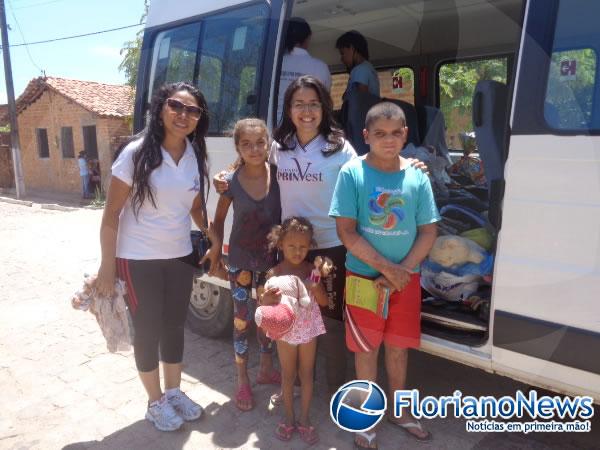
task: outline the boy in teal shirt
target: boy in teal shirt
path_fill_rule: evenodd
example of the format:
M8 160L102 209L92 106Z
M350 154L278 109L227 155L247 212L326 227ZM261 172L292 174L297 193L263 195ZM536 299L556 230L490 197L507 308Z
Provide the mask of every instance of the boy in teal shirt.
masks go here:
M370 310L353 305L353 299L346 297L346 342L349 349L354 352L357 378L377 381L377 354L383 341L386 353L386 366L391 392L405 388L408 348L420 347L420 311L421 299L419 265L428 254L435 241L437 234L435 222L440 220L428 177L400 156L408 133L405 116L401 108L389 101L375 105L369 110L363 132L366 143L370 145L369 153L345 164L339 174L329 214L336 219L338 235L348 251L346 263L348 283L353 276L371 279L377 289L389 289L391 293L387 319ZM429 439L430 435L413 417L392 418L388 419L419 440ZM356 433L355 442L359 447L372 447L375 433Z

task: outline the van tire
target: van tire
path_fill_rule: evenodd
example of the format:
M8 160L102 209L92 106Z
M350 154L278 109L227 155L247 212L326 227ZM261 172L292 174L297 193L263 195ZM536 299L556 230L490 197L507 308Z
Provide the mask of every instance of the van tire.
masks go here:
M189 309L186 322L188 326L193 332L206 337L220 337L231 333L233 320L233 305L230 295L229 290L203 280L199 277L195 277L191 295Z

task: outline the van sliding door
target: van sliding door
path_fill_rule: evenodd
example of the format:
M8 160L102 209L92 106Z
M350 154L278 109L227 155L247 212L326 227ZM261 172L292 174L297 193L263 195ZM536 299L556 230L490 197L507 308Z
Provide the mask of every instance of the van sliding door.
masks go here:
M492 322L492 362L494 370L533 384L566 393L584 393L600 399L600 74L599 66L600 34L596 19L600 16L600 3L583 0L530 0L527 7L519 57L511 118L510 146L504 172L506 184L494 279Z

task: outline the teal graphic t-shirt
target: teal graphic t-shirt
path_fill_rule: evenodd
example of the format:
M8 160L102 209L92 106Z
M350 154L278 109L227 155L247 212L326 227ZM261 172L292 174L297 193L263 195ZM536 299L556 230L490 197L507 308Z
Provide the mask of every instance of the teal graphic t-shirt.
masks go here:
M358 233L365 239L383 256L394 263L402 261L412 248L417 235L417 227L439 221L440 216L436 206L429 179L421 170L411 167L395 172L382 172L368 165L363 158L357 158L344 165L340 171L331 204L329 215L333 217L344 217L356 220ZM346 269L366 277L378 277L379 272L359 259L349 251L346 260Z

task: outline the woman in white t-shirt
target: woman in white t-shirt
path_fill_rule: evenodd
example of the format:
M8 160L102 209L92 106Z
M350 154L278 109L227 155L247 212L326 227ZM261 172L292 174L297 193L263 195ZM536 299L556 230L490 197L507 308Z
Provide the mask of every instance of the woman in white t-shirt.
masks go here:
M206 177L206 147L205 138L208 128L208 113L206 101L199 89L184 83L175 83L162 86L153 96L150 107L150 117L146 128L120 152L112 167L112 176L101 226L102 259L96 284L99 295L112 295L116 275L127 284L127 300L134 328L134 352L137 369L149 398L146 418L162 431L179 429L184 420L195 420L201 416L203 409L180 390L185 320L189 304L194 274L193 255L190 236L191 218L201 228L204 224L202 186ZM161 388L159 376L159 348L163 367L165 393Z

